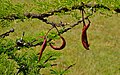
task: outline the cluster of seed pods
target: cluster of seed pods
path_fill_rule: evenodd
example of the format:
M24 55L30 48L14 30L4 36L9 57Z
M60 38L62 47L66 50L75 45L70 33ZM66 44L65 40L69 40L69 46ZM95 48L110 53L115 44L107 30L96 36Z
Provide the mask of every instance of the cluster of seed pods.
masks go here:
M82 34L81 38L82 44L85 49L89 50L89 46L87 36L87 29L88 29L90 25L90 21L87 17L87 19L89 23L87 24L86 25L84 16L85 12L83 8L82 13L82 19L83 23ZM55 25L56 24L50 23L53 27L54 29L55 27L58 33L58 37L59 36L61 40L62 38L62 45L58 47L57 46L53 46L52 43L49 43L50 47L54 49L55 50L61 50L66 46L66 42L64 38L59 34L59 31ZM45 37L44 35L44 40L42 44L42 46L39 53L39 60L37 61L40 61L42 54L46 47L48 42L47 41L47 37L46 37L48 33L47 33ZM49 32L51 29L48 31Z
M60 35L59 35L62 40L62 45L58 47L56 46L54 46L50 43L49 42L50 47L54 49L55 50L61 50L66 46L66 42L64 38ZM41 49L40 49L38 62L39 62L42 56L43 52L45 49L47 45L47 37L45 35L44 40L45 41L43 41Z

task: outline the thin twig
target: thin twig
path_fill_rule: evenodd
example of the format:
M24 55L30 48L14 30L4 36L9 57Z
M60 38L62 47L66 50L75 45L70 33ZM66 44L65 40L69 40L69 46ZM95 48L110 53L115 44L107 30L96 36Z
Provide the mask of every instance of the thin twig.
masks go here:
M49 61L52 56L52 55L48 57L44 62L44 64L48 61Z
M66 68L62 73L62 74L68 70L75 65L75 63L71 65Z
M62 31L62 35L65 31L66 32L76 26L84 20L80 20L78 21L74 24L67 28ZM84 18L85 19L86 19L90 16L92 15L89 15Z

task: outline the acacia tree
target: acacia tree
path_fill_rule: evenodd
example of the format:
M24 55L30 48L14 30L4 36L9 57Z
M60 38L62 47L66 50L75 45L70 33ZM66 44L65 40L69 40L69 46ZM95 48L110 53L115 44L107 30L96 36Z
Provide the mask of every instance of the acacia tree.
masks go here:
M90 24L90 22L89 17L93 15L98 9L104 9L110 11L112 10L109 7L105 6L102 4L93 4L95 5L86 4L82 2L81 4L77 5L70 6L69 4L70 0L68 3L68 6L62 7L54 10L39 14L27 12L28 13L24 13L25 10L22 8L24 8L24 4L13 4L9 1L5 0L7 1L0 1L0 7L4 9L0 9L0 23L2 27L10 26L9 25L10 23L16 20L25 21L25 19L32 19L36 18L45 23L52 26L50 27L52 28L48 29L47 33L42 33L38 36L40 36L39 40L37 37L33 37L29 39L31 40L26 40L29 38L24 39L23 37L25 36L25 32L23 32L23 36L18 39L12 40L13 39L8 39L5 37L10 37L8 36L17 30L13 28L6 32L1 34L0 37L0 49L1 59L6 59L4 62L6 63L2 65L4 65L10 63L16 63L16 65L12 65L13 68L6 68L2 66L4 68L1 74L5 74L4 72L4 69L7 69L8 69L8 72L6 74L16 74L23 73L24 75L31 74L40 74L40 70L43 68L46 68L57 65L57 64L50 63L49 61L53 60L57 60L55 59L61 54L57 53L49 52L44 55L43 51L44 51L46 47L50 45L53 49L57 50L61 50L65 48L67 41L66 43L65 38L63 38L62 34L70 30L76 26L81 25L79 24L83 22L82 36L81 38L83 46L85 49L89 50L89 46L87 38L87 29L89 28ZM78 12L78 11L80 12L76 15L77 14L72 15L78 20L73 24L69 24L69 26L66 25L68 24L61 22L57 23L49 21L49 19L48 18L55 15L71 15L70 11L71 12ZM18 50L27 48L30 49L33 47L40 46L38 45L42 45L42 47L39 52L38 54L34 53L34 51L30 51L33 52L29 55L28 51L22 54L16 53ZM61 46L59 47L53 46L54 44L55 43L51 41L54 39L58 40L59 36L61 40L62 39L63 42ZM64 70L60 72L54 71L56 70L50 70L51 72L51 74L62 74L75 64L73 64L69 66ZM117 12L120 12L120 10L117 8L112 9ZM51 32L51 33L49 32L53 29L54 29L58 32ZM37 2L37 4L39 4L43 5L45 4L41 2ZM88 26L85 22L85 20L87 20L89 21ZM89 9L89 13L85 11ZM49 44L49 45L47 44L48 42ZM13 61L8 61L11 60ZM1 63L3 62L2 60ZM50 6L49 8L51 8ZM82 16L82 20L81 18ZM43 58L42 56L43 54Z

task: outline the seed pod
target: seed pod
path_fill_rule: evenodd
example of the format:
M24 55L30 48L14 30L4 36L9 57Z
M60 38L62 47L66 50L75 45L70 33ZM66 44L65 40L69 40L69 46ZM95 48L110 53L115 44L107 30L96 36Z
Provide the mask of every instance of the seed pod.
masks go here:
M50 43L49 43L51 47L55 50L59 50L63 49L66 45L66 42L64 38L60 35L59 35L62 40L63 41L61 46L59 47L54 46Z
M47 37L46 39L45 37L43 42L42 47L39 54L39 58L38 63L40 61L42 54L45 49L47 45Z
M89 50L89 46L87 38L87 30L90 25L90 24L86 25L85 25L82 30L82 43L85 49Z

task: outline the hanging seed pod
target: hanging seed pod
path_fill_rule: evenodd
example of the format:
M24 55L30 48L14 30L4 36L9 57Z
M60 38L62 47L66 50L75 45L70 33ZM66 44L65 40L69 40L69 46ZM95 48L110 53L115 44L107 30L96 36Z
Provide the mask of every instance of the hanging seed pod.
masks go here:
M44 39L41 50L40 50L39 54L39 58L38 62L39 62L42 56L42 54L45 49L47 45L47 38L44 38Z
M89 46L87 38L87 29L89 28L90 24L90 20L87 18L89 22L87 26L85 23L84 15L85 13L84 7L82 10L82 14L83 24L82 34L82 38L80 39L82 39L82 43L85 49L89 50Z
M66 42L64 38L60 35L59 35L62 40L63 41L61 46L60 47L54 46L50 43L49 43L52 49L53 48L55 50L59 50L63 49L66 45Z
M87 38L87 30L90 25L90 24L86 25L85 25L82 30L82 43L85 49L89 50L89 46Z

